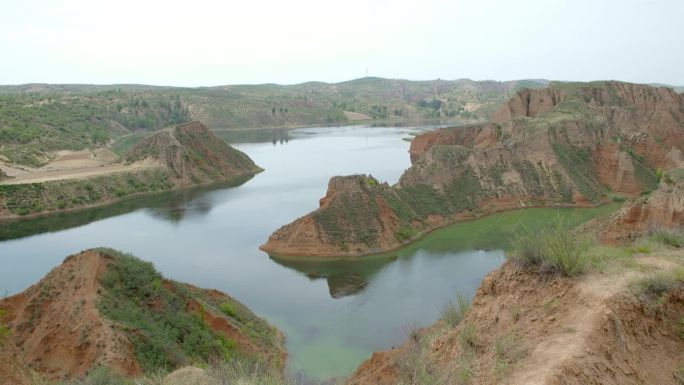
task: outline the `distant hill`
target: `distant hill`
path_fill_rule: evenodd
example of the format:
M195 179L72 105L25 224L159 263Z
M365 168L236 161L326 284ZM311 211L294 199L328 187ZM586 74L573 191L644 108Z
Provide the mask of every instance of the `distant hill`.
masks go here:
M445 120L456 122L471 122L484 120L519 89L545 87L547 80L496 81L448 80L416 81L376 78L362 78L340 83L311 82L293 85L261 84L190 88L131 85L28 84L15 86L0 86L0 161L30 166L40 166L50 161L52 152L59 150L72 150L108 146L121 154L151 131L192 120L201 120L211 128L248 128L343 124L365 121L393 123L410 121Z
M676 86L667 84L659 83L649 83L648 85L655 87L665 87L672 88L678 93L684 93L684 86Z

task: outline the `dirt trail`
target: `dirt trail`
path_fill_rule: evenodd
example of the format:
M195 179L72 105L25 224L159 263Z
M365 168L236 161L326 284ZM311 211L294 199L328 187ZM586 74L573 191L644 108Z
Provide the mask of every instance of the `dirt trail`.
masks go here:
M453 329L440 322L420 334L429 337L419 362L427 363L433 373L442 373L449 380L435 383L455 383L465 358L471 356L469 365L474 377L469 383L473 385L509 384L514 385L580 385L667 384L676 385L675 372L684 362L684 340L678 336L678 322L684 319L684 286L678 285L664 297L657 311L633 295L631 283L655 270L669 271L684 264L684 251L669 250L636 257L638 268L607 273L593 272L578 278L547 276L506 263L502 268L489 274L483 281L464 320ZM362 364L347 385L389 385L399 383L408 367L414 368L416 343L412 339L400 347L384 352L376 352L371 359ZM471 353L466 353L461 342L462 334L467 327L473 328L475 345ZM509 363L502 358L501 347L507 337L510 345L506 349L521 352L521 356Z
M46 171L37 171L25 174L6 180L0 181L0 184L10 185L17 184L38 183L50 181L78 179L88 178L103 175L125 172L137 171L145 169L152 169L160 166L154 163L140 163L129 165L112 165L71 169L66 169Z
M0 181L0 184L11 185L16 184L37 183L61 180L80 179L115 173L135 171L159 167L158 162L146 161L128 165L116 163L118 156L107 149L95 149L97 150L69 151L60 151L54 154L55 159L40 168L16 167L0 162L0 169L4 170L11 178Z
M634 278L636 274L626 274L619 277L595 275L584 277L577 285L579 301L564 314L560 320L551 314L546 320L550 322L559 322L559 327L553 328L531 352L510 379L510 383L515 384L540 385L549 384L557 374L558 370L564 363L571 362L574 357L582 355L591 343L588 338L602 321L605 315L612 297L626 290L628 281Z

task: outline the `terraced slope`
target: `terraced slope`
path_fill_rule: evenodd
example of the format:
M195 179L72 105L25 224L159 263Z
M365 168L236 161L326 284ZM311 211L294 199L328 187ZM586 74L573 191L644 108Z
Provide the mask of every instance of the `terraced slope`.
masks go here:
M493 121L487 124L441 130L416 137L411 144L412 167L407 170L395 186L388 186L369 176L335 177L331 179L326 197L321 200L319 209L277 230L261 248L274 255L313 256L362 255L390 250L413 240L426 232L453 222L513 208L536 206L589 206L605 203L617 195L631 197L657 188L661 171L684 165L684 99L671 89L616 82L574 84L554 83L547 89L521 91L493 115Z
M171 370L191 364L236 358L262 362L264 369L282 370L285 356L282 334L265 321L257 317L246 307L228 295L214 290L208 290L169 280L158 274L152 265L129 255L106 249L96 249L70 256L39 282L20 294L0 300L0 308L5 310L1 321L11 329L10 339L21 351L32 368L49 380L83 377L89 371L101 365L123 375L132 376Z

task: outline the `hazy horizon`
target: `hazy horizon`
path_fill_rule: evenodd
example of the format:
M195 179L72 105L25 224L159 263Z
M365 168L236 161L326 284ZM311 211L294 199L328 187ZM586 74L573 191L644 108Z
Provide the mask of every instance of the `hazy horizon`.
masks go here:
M30 0L1 6L5 21L0 26L0 49L4 54L0 66L0 85L14 85L30 83L69 84L136 84L187 87L249 84L296 84L314 81L337 83L367 76L408 80L463 79L504 81L526 79L543 79L569 81L616 80L639 83L661 83L676 86L684 85L684 72L679 68L684 61L684 29L679 19L684 12L684 2L673 0L651 1L527 0L513 3L491 0L478 2L426 0L417 7L409 1L353 0L333 6L312 0L295 0L287 3L270 0L259 0L232 6L219 1L199 0L191 4L179 1L149 1L139 4L133 0L105 3L82 0Z

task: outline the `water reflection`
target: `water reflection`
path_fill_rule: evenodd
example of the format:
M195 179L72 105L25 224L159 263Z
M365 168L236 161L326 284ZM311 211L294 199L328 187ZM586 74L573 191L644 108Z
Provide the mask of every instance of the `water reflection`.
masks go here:
M53 232L81 226L104 219L128 213L145 207L153 217L177 223L185 218L205 215L210 212L214 205L220 203L220 199L215 202L209 192L222 190L226 188L242 185L254 177L254 175L237 178L231 181L177 191L165 192L128 199L106 206L54 214L31 219L19 219L0 223L0 241L22 238L37 234Z
M313 281L321 279L327 282L329 293L332 298L337 299L357 294L364 290L368 285L374 275L380 271L388 264L397 259L397 256L373 256L357 258L325 259L297 258L285 258L270 256L271 260L280 265L297 271Z
M251 143L266 143L270 142L274 145L279 144L287 144L293 137L289 134L292 129L284 128L267 128L263 129L218 129L213 131L216 135L225 141L232 144Z

